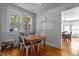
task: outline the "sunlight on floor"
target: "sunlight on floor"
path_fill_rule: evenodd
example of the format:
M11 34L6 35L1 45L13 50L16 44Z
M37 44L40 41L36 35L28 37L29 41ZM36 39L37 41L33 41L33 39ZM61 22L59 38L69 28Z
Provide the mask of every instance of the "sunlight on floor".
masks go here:
M72 41L71 44L71 48L75 49L79 49L79 40L78 42L74 41Z
M79 38L72 38L71 47L71 48L79 50Z
M71 55L72 57L72 55L77 56L79 53L79 38L72 38L72 39L71 43L65 43L64 41L63 46L63 52L64 50L63 55L67 55L67 56Z

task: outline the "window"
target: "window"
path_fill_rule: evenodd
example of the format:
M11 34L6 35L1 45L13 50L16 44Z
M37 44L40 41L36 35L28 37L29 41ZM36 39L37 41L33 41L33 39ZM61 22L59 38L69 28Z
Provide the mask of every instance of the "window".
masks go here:
M66 31L70 33L72 30L72 36L74 37L78 37L79 35L79 22L77 21L78 22L73 22L69 24L63 25L64 29L64 31Z
M21 27L21 17L19 13L12 11L9 13L9 32L15 32L19 31L19 30Z
M65 25L64 27L64 31L68 31L69 33L70 29L70 26L69 25Z
M72 27L72 34L74 34L78 35L79 33L79 24L73 24Z

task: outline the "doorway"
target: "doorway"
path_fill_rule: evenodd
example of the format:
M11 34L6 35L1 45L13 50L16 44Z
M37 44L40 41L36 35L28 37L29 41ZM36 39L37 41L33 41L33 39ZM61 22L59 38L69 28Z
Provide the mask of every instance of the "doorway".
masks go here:
M63 11L62 14L62 19L61 30L61 35L62 33L61 37L62 35L61 41L62 39L62 47L63 51L62 55L79 55L79 6L77 7L75 7L68 10Z

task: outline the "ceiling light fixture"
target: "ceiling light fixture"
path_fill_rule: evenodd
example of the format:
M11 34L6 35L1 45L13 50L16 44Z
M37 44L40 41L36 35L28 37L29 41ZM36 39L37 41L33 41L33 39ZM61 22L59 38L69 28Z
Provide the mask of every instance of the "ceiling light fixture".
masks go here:
M35 3L40 6L43 4L41 3Z
M43 4L41 3L37 3L41 6Z

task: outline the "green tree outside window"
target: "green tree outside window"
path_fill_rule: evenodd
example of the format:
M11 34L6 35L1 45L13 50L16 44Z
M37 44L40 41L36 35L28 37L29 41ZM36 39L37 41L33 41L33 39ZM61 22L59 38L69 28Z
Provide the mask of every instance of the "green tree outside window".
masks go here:
M10 29L16 30L15 29L16 27L17 30L20 29L20 24L21 26L20 20L20 16L17 14L10 14Z

